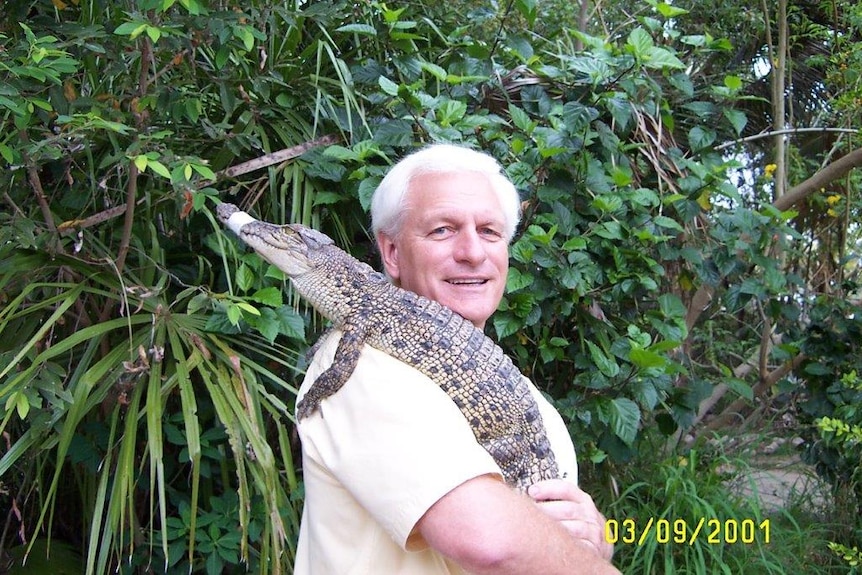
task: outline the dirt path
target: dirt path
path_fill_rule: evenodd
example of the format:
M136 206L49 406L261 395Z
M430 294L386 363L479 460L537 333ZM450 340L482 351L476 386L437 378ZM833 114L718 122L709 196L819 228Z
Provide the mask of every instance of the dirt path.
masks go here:
M762 457L753 462L749 472L738 477L735 482L734 489L740 494L745 496L758 495L764 511L770 512L786 507L793 497L803 496L817 500L822 497L823 487L821 480L817 477L811 468L800 461L798 454L772 457Z

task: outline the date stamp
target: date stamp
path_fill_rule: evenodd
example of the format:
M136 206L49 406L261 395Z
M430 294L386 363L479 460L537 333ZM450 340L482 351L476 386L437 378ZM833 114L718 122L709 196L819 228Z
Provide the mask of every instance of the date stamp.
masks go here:
M764 519L758 522L753 519L724 519L700 517L696 522L679 518L673 519L649 517L641 521L631 518L621 520L609 519L605 521L605 539L609 544L642 545L652 541L661 544L693 545L698 542L710 545L770 543L770 519Z

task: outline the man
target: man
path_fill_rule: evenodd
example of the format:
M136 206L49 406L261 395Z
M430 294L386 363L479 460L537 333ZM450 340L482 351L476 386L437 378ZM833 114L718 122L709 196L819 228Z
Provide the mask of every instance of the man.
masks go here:
M560 468L566 478L535 483L526 495L506 485L494 460L475 440L468 423L446 393L413 368L367 346L347 384L322 404L319 412L299 423L306 494L295 569L295 574L400 574L487 573L492 574L619 573L608 563L613 549L604 541L604 519L589 496L576 486L577 469L574 448L561 417L532 385ZM395 284L445 304L481 328L497 307L505 289L508 266L508 246L520 217L519 196L493 157L449 144L423 148L394 166L375 192L372 202L372 225L386 272ZM335 332L322 344L308 370L299 397L332 361L339 335Z

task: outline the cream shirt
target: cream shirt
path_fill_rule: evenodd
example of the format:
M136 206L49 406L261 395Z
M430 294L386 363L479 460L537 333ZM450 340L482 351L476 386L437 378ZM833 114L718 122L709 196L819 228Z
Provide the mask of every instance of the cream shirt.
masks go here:
M322 401L319 411L296 425L302 442L305 499L294 571L296 575L392 575L461 574L462 570L428 547L418 534L410 535L417 522L434 503L458 485L481 475L492 474L502 477L499 467L475 439L467 421L445 392L419 371L371 347L365 345L354 373L337 393ZM577 468L573 443L560 416L531 383L562 475L576 482ZM298 397L302 397L313 381L332 363L340 333L332 332L321 345L308 369Z

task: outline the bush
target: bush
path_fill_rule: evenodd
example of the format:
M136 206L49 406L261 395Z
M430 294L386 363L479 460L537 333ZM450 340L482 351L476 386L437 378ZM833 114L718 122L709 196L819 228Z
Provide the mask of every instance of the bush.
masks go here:
M795 374L804 382L805 387L799 402L800 420L806 424L802 434L806 441L803 447L803 459L814 466L818 473L828 481L837 500L847 507L851 520L846 524L840 540L831 545L836 553L854 566L854 550L862 546L862 377L862 308L848 301L825 297L820 297L811 308L809 325L802 339L801 348L806 358Z

